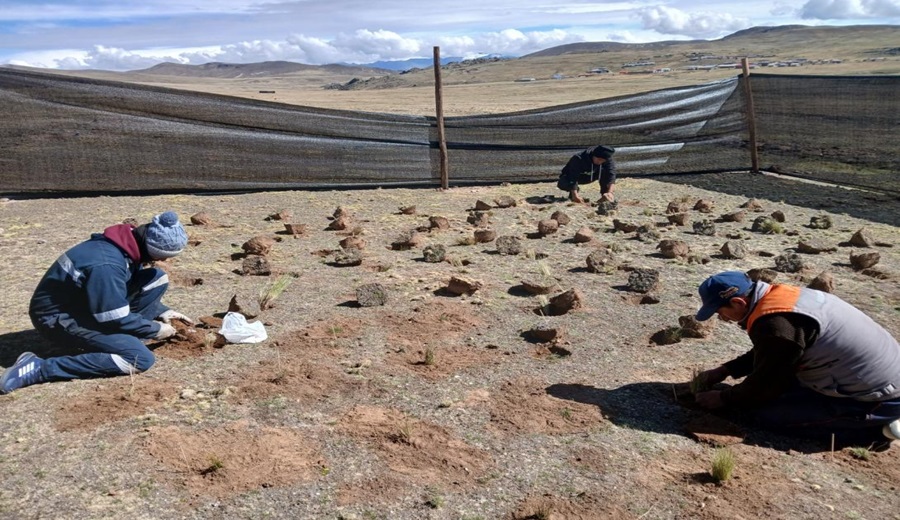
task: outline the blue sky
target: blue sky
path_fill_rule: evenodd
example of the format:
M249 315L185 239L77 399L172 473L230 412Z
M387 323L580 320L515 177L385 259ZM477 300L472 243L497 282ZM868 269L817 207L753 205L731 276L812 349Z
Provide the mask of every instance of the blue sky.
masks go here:
M574 0L457 0L450 2L399 0L138 0L59 0L51 3L38 0L0 0L0 63L52 68L126 70L146 68L164 61L198 65L212 61L236 63L283 60L312 64L344 62L361 63L431 56L433 46L439 45L443 56L473 57L491 52L517 56L558 45L583 41L614 41L628 43L686 39L715 39L749 27L793 24L816 25L900 24L900 0L748 0L742 1L696 0L633 0L590 2Z

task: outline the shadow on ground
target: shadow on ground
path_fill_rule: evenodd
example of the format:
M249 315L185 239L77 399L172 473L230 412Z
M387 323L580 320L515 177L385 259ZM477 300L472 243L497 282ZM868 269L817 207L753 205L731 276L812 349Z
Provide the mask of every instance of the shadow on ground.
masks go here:
M657 175L650 177L654 180L666 183L688 185L693 187L735 195L778 202L836 213L844 213L850 216L900 227L900 199L893 195L808 182L798 179L770 174L755 174L747 172L727 172L720 173Z
M4 367L8 367L12 365L20 354L24 352L32 352L42 358L76 354L81 352L76 350L57 346L46 340L34 329L12 332L13 333L0 334L0 366Z
M580 384L554 384L546 388L547 393L553 397L598 406L605 417L615 424L622 427L663 434L672 434L692 438L684 427L691 420L708 412L684 408L676 402L673 394L672 383L662 382L640 382L628 384L612 389L602 389ZM740 425L747 433L742 443L784 451L791 450L806 453L828 452L830 445L825 438L817 441L784 436L755 428L750 421L736 414L721 414L728 420Z

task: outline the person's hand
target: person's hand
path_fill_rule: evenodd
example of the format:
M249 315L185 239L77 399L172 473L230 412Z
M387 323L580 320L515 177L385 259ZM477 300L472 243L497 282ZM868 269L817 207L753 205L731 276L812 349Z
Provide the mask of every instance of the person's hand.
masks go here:
M584 203L584 199L580 196L579 192L575 190L574 190L570 192L570 200L573 202L580 203Z
M154 339L160 340L169 338L175 335L177 331L173 326L167 323L160 323L160 330L155 334Z
M185 315L170 309L162 313L159 317L163 322L170 325L172 320L178 320L190 325L196 323Z
M610 202L614 202L615 198L612 192L602 193L602 199Z
M715 390L710 390L712 391L701 392L695 395L695 402L700 406L707 409L715 409L723 407L725 404L721 396L721 391Z
M695 376L695 380L704 388L708 388L725 380L730 375L724 365L719 367L701 372Z

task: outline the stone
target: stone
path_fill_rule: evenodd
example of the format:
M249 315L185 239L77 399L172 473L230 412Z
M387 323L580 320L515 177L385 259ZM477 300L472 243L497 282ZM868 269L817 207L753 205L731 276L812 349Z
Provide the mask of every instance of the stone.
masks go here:
M814 229L830 229L832 226L832 221L829 215L812 216L808 227Z
M349 217L343 214L340 216L335 218L331 221L327 227L328 230L345 230L351 227L351 222Z
M551 219L541 220L538 224L538 234L542 236L546 236L557 232L559 225L558 221Z
M651 342L657 345L666 345L678 343L682 340L682 331L680 327L675 326L671 326L654 333L650 338Z
M872 247L875 245L875 241L866 228L860 228L857 232L853 234L849 241L850 244L855 247L866 248Z
M512 196L504 195L494 199L494 202L498 208L507 208L514 207L518 204Z
M446 289L449 292L456 295L470 295L483 287L483 283L480 281L463 277L453 276L450 280Z
M478 211L486 211L491 209L492 207L491 205L481 200L477 200L475 204L474 209Z
M684 213L688 212L690 208L688 203L680 200L675 200L668 203L666 210L666 214Z
M677 226L686 226L689 220L689 213L675 213L667 215L667 219L669 223L674 224Z
M194 225L202 225L207 226L213 224L213 221L208 213L204 212L200 212L195 214L190 217L190 222Z
M345 250L348 249L353 249L364 250L367 244L365 240L358 236L349 236L339 241L340 247Z
M716 236L716 226L712 221L708 220L704 220L693 223L693 227L694 233L699 235L712 236Z
M832 274L826 271L821 273L817 276L808 284L808 288L817 290L829 293L833 293L834 289L834 279Z
M536 295L548 294L558 287L558 283L557 280L548 276L547 276L536 279L525 279L520 282L523 288L531 294Z
M701 213L711 213L714 208L714 202L704 199L700 199L694 205L693 209Z
M247 254L259 255L264 256L268 254L275 243L275 240L269 237L263 236L256 236L247 241L241 246L243 251Z
M739 207L752 211L759 212L764 210L762 203L758 200L754 198L751 198Z
M780 210L775 210L771 215L771 216L775 221L780 223L784 223L786 220L785 214Z
M684 315L678 318L679 324L682 330L682 336L690 338L706 338L711 336L717 325L717 320L711 319L704 321L698 321L693 314L689 315Z
M497 235L495 230L489 229L478 229L474 231L474 239L476 243L487 243L491 242L495 240Z
M761 216L756 218L751 226L751 231L767 234L777 234L783 231L782 227L776 220L769 216Z
M348 248L346 250L335 252L333 256L332 263L337 266L342 267L353 266L357 266L361 264L363 260L362 252L358 249L354 248Z
M562 315L582 307L584 298L582 294L577 289L573 288L558 295L551 298L549 304L550 315Z
M356 298L359 305L363 307L369 307L382 306L386 304L388 300L388 291L384 286L378 283L371 283L357 287L356 292Z
M738 241L728 241L720 249L722 256L728 259L743 259L747 254L747 250L743 243Z
M501 236L496 238L495 243L498 253L505 255L519 255L522 251L521 239L515 236Z
M285 230L288 234L296 236L298 235L302 235L306 233L307 227L305 224L293 223L289 223L285 222L284 225Z
M607 273L615 269L617 262L611 251L607 249L596 249L589 254L586 259L587 268L590 272L599 273Z
M645 224L640 226L637 230L636 235L637 240L644 242L654 242L660 239L661 235L659 231L655 225L649 225Z
M877 252L867 252L859 253L851 252L850 257L850 263L855 270L862 270L870 268L877 264L880 260L880 254Z
M247 257L243 261L241 270L243 275L269 276L272 272L270 263L264 256L254 256L256 255Z
M629 290L640 293L648 293L656 290L659 284L659 270L648 268L636 268L629 273L627 285Z
M615 231L620 231L624 233L631 233L637 231L640 226L636 224L625 222L618 219L613 219L613 227Z
M467 218L467 222L471 224L476 227L487 227L490 223L490 219L488 213L483 211L473 211Z
M346 218L350 218L351 215L350 215L349 211L344 208L340 206L335 209L335 210L332 215L333 219L338 219L343 217Z
M686 242L678 240L664 239L658 243L656 249L660 250L660 253L666 258L674 259L675 258L686 258L690 252L690 248Z
M417 211L416 207L415 205L412 205L408 206L403 206L399 207L399 211L401 214L410 215L415 215Z
M578 229L573 238L574 243L588 243L594 239L594 232L589 226L583 226Z
M423 249L424 260L429 263L436 263L443 262L446 257L446 247L441 244L430 244Z
M618 201L609 201L604 199L598 202L597 207L597 215L609 215L614 214L618 207Z
M763 281L767 283L774 283L774 282L778 275L778 272L770 269L762 268L756 268L748 271L746 273L751 280L755 282L758 281Z
M248 311L246 306L242 305L239 299L237 294L234 294L229 303L227 310L227 312L235 312L241 314L249 319L255 318L258 314Z
M745 211L737 211L735 212L721 215L719 219L723 222L735 222L739 223L744 221L746 213Z
M552 214L550 218L557 221L559 225L567 225L571 220L567 214L561 210L557 210Z
M808 240L800 240L796 249L798 253L809 254L818 254L838 251L836 247L828 246L817 240L810 239Z
M776 256L774 260L775 264L775 270L786 273L797 273L804 269L805 264L801 256L793 253Z
M442 216L430 216L429 219L429 228L432 229L442 230L446 230L450 228L449 220Z
M391 244L391 248L394 250L407 250L421 246L423 242L423 239L416 230L410 230L399 235Z
M286 221L291 219L292 215L291 211L284 210L280 210L280 211L269 215L264 219L267 221Z
M537 341L546 342L554 341L562 336L562 330L558 327L548 324L540 324L533 327L526 332L526 336Z

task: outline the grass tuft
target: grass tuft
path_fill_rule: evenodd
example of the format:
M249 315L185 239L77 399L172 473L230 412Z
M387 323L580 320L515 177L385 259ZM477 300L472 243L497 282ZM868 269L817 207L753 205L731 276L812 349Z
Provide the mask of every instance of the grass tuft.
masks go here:
M293 275L283 275L274 282L260 291L258 298L259 310L264 311L274 306L274 301L279 297L290 284L293 279Z
M711 474L715 481L719 483L725 482L731 478L736 462L734 454L729 448L720 448L715 451L712 461L711 468Z

